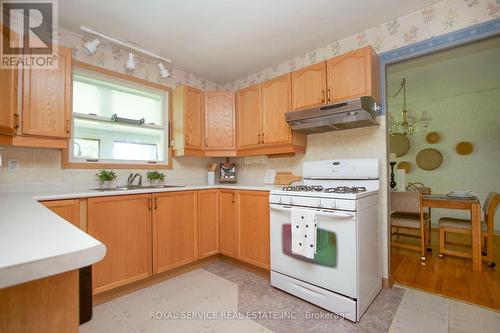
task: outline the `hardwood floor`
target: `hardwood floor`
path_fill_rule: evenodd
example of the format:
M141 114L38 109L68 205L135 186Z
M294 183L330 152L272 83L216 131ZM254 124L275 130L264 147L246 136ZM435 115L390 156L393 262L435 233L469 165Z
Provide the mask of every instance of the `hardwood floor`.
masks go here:
M442 259L438 258L439 240L438 230L433 228L431 244L432 253L428 253L426 265L421 265L419 252L395 248L391 248L391 278L393 282L430 292L498 310L500 310L500 267L491 268L483 261L483 272L473 272L471 259L446 256ZM500 235L494 235L494 260L500 265ZM468 241L464 235L449 235L448 240L452 242L470 244L470 237ZM400 235L400 241L415 242L417 239ZM468 248L454 244L447 247L471 251L469 244Z

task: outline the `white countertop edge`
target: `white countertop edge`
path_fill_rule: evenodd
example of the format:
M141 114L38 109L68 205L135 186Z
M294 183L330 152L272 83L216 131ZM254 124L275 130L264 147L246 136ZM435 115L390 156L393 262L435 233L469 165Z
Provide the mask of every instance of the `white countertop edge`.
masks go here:
M70 191L52 192L32 193L32 199L39 201L58 200L82 198L110 196L115 196L139 194L170 192L174 192L196 190L221 189L265 191L270 191L274 188L282 188L282 186L266 185L243 185L237 184L233 185L223 184L218 184L214 185L187 185L182 187L164 188L159 188L155 189L149 188L145 189L123 190L106 191L96 190L80 190Z
M100 243L96 245L80 251L62 254L58 256L42 259L37 261L24 263L8 267L4 267L0 269L1 276L0 281L0 289L51 276L74 270L91 265L103 259L106 252L106 248L104 244Z

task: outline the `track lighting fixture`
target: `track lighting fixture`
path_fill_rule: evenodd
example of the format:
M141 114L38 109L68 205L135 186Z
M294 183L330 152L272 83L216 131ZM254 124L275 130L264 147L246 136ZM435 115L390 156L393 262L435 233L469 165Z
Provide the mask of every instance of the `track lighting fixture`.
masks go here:
M134 55L131 51L128 56L128 59L126 63L126 68L131 71L135 70L136 68L136 63L134 59Z
M171 73L168 69L164 67L163 63L159 62L161 63L158 63L159 71L160 69L160 74L162 78L166 78L170 76L171 74Z
M84 52L88 55L92 55L96 52L97 48L100 44L101 43L99 39L96 38L84 44L83 47Z

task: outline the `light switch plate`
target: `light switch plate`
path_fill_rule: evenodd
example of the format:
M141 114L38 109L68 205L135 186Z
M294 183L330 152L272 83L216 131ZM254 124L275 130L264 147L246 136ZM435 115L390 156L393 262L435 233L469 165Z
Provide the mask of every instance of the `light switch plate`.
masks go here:
M20 163L19 160L11 159L9 159L8 162L8 168L9 172L16 172L18 171L20 167Z

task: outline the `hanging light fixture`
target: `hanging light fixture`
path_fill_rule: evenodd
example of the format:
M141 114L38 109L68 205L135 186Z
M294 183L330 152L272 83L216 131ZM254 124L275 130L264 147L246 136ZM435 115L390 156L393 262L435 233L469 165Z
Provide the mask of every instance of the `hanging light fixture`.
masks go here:
M164 78L170 77L171 73L167 68L165 68L164 64L160 62L158 65L161 77Z
M406 103L406 78L403 78L401 85L398 91L391 97L394 98L403 90L403 106L401 112L401 121L397 122L393 122L390 126L389 130L389 134L392 135L398 134L406 136L407 135L413 135L416 129L416 125L408 115L408 111Z
M136 63L134 59L134 54L131 52L129 52L128 57L126 64L126 68L131 71L135 70L136 68Z
M88 42L83 45L83 50L88 56L92 55L96 52L97 48L100 44L101 43L99 39L96 38Z

